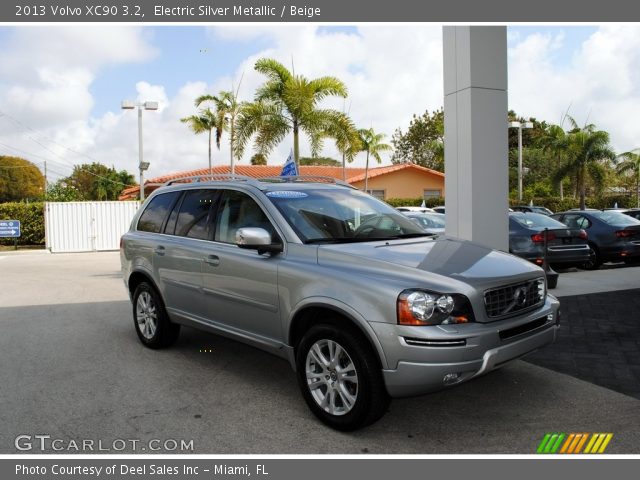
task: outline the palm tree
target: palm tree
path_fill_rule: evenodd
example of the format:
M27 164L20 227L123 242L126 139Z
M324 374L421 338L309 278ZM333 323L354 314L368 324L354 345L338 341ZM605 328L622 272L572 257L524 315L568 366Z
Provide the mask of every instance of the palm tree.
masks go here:
M576 182L580 198L580 209L585 210L586 184L587 176L591 178L597 186L603 186L605 175L602 162L606 160L614 161L615 155L609 144L609 133L595 129L595 125L590 124L580 128L572 117L567 116L572 125L573 129L567 133L567 163L560 167L556 173L555 180L560 180L573 171L576 175Z
M634 173L636 180L636 185L637 207L640 208L640 154L637 149L636 150L623 153L619 157L624 160L618 164L616 168L618 174Z
M230 161L230 168L231 174L235 174L235 164L234 160L241 158L242 153L237 152L235 148L237 141L237 136L236 132L237 126L237 120L244 103L237 100L241 81L236 90L226 91L220 91L217 96L207 95L202 95L196 99L196 104L199 105L206 102L212 102L215 106L218 118L224 123L226 129L229 129Z
M569 147L568 137L565 131L558 125L549 125L545 130L545 134L538 139L537 143L545 153L549 153L558 160L559 168L563 166L567 156L567 151ZM559 188L560 198L563 199L563 179L559 179Z
M334 77L327 76L309 80L303 76L294 74L275 59L259 59L255 65L255 70L265 75L268 79L256 92L255 102L244 106L241 110L238 122L237 148L241 153L250 139L255 136L257 151L266 155L292 131L294 146L294 158L297 166L299 162L299 134L301 130L307 134L311 145L312 155L316 155L322 147L324 133L337 129L337 125L344 120L344 114L335 110L318 108L318 103L329 96L347 97L347 89L343 82Z
M220 142L223 131L225 127L224 122L224 118L220 117L219 113L208 108L199 111L198 115L193 115L179 119L182 122L188 124L190 129L196 134L208 132L208 157L209 173L212 174L212 134L215 129L215 137L217 149L220 149ZM196 106L199 106L200 103L196 99Z
M360 152L366 152L365 183L364 191L368 191L368 182L369 160L370 154L379 164L381 161L380 152L392 150L391 146L382 142L385 136L384 134L374 132L373 128L361 129L358 132L360 139Z
M337 150L342 154L342 176L344 181L346 181L346 162L350 163L354 160L356 156L361 150L361 145L359 133L350 117L346 114L342 113L336 120L335 124L329 125L326 131L322 133L323 137L334 139Z

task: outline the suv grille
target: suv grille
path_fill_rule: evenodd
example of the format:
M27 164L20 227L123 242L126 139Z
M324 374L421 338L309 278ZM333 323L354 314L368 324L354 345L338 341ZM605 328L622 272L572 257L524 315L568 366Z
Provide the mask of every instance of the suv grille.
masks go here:
M543 303L545 296L545 282L543 278L540 278L529 281L497 288L486 291L484 297L485 308L489 318L496 318L514 315L519 312L531 309Z

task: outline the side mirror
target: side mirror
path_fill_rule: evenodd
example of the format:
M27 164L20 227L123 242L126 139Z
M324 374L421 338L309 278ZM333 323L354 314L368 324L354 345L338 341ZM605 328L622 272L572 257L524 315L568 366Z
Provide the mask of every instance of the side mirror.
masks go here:
M276 254L283 251L283 247L282 243L272 243L271 236L265 229L254 227L245 227L237 230L236 235L236 245L241 248L257 250L258 254L269 253Z

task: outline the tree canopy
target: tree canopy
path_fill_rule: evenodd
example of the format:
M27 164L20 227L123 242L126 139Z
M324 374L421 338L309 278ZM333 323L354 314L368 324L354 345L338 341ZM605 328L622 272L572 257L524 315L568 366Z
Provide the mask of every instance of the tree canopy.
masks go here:
M0 156L0 203L7 202L42 199L44 192L45 184L45 180L43 175L35 164L23 158L8 156Z
M254 102L243 106L238 117L237 132L237 154L241 155L250 139L255 137L255 144L257 152L268 155L289 133L293 133L293 148L295 161L299 164L299 136L301 131L307 134L311 147L312 156L316 156L322 146L324 138L349 135L342 132L341 125L347 124L346 115L336 110L319 108L319 103L324 99L331 96L347 97L347 89L344 83L335 77L325 76L310 80L301 75L296 75L276 60L265 58L257 61L254 68L268 79L257 89Z
M63 196L68 196L75 200L117 200L122 190L128 186L136 185L134 176L124 170L116 171L114 167L108 167L100 163L95 162L90 164L84 164L75 166L71 175L63 179L59 180L59 189L63 191ZM71 189L77 193L73 194L63 190Z
M391 139L394 149L394 153L391 159L392 163L412 163L443 172L444 170L444 113L442 108L431 113L427 110L420 116L414 114L407 131L403 132L400 128L396 129Z

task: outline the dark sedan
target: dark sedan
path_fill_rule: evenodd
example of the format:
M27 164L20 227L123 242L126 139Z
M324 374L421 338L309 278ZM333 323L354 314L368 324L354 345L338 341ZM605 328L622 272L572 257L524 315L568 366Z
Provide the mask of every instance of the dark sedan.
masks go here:
M638 220L640 220L640 208L633 208L631 209L622 211L622 213L623 213Z
M630 263L640 259L640 221L617 211L583 210L585 211L569 211L553 215L552 218L560 221L571 228L581 228L587 231L589 244L594 255L593 260L583 266L587 269L597 269L603 263L609 261Z
M585 230L580 228L568 228L564 224L545 215L536 213L513 212L509 214L509 252L542 266L544 259L545 229L546 231L547 253L547 260L549 264L558 265L580 265L590 261L591 254Z

